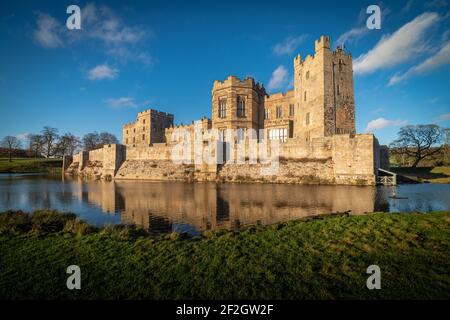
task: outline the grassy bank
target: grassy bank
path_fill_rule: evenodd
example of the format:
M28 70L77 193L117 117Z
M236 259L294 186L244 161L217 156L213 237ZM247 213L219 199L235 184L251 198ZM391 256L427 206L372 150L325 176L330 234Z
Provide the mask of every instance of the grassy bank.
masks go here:
M214 299L248 298L325 299L411 299L450 299L450 212L394 214L379 213L362 216L339 216L297 221L271 226L251 228L239 233L222 231L206 232L203 237L186 238L178 234L154 236L133 227L110 227L95 229L78 220L74 216L44 211L30 215L18 212L0 213L0 299L30 298L49 299L55 298L70 299L84 298L121 299L168 299L191 298ZM81 267L82 289L70 291L66 287L66 267L74 264ZM381 290L366 289L367 267L373 263L381 267Z
M418 167L414 168L406 167L392 167L390 171L404 175L420 182L437 183L450 183L450 166L439 166L437 167Z
M0 173L57 173L61 173L62 161L61 159L52 159L30 158L18 158L12 159L12 162L9 162L9 159L5 158L0 158Z

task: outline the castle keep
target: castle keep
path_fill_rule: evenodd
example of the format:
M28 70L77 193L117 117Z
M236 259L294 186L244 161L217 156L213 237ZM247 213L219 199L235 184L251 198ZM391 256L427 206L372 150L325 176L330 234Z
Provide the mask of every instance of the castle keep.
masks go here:
M329 36L321 36L315 43L315 53L303 59L299 54L293 59L294 79L293 89L284 93L268 94L263 86L250 77L243 80L230 76L223 81L214 81L212 92L212 120L204 118L191 125L183 126L173 126L173 115L151 109L139 113L135 122L123 125L122 146L105 146L101 149L88 152L83 152L65 161L65 173L82 175L120 179L178 180L199 181L203 180L222 181L240 181L296 183L362 184L375 185L380 163L386 163L386 154L372 134L356 134L352 57L341 48L331 49ZM174 133L181 129L194 141L197 135L196 126L202 134L215 128L219 133L218 139L224 147L224 161L206 165L192 162L175 163L171 157L173 148L181 140ZM250 137L247 133L255 131L257 141L278 141L280 163L277 175L263 176L260 172L262 163L252 164L248 161L250 155L246 149L244 156L245 162L239 164L225 161L237 154L236 142L242 142L248 146ZM233 137L226 134L230 128L237 131L237 135ZM187 158L194 159L193 151Z

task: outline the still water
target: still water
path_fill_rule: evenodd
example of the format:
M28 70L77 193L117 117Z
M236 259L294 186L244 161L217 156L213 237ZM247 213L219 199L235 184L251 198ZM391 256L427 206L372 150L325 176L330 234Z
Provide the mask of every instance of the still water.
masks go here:
M354 214L377 211L417 211L450 210L450 185L417 184L392 187L324 186L287 185L275 184L230 184L166 182L132 181L117 181L113 182L73 180L37 175L16 174L12 175L0 174L0 211L15 209L30 211L41 208L51 208L75 213L90 223L99 226L106 224L134 223L155 232L166 232L177 231L195 234L205 230L218 228L239 229L248 225L261 224L271 224L317 214L350 211ZM390 197L395 192L397 196L407 199L394 199Z

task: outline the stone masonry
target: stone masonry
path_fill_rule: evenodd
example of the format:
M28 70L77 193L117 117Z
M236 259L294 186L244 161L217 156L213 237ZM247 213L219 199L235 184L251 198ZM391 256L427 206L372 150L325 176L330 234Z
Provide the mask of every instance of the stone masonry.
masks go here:
M101 178L198 181L209 180L221 182L259 182L375 185L378 168L388 169L388 149L380 145L372 134L355 134L355 111L352 57L341 48L332 51L329 36L322 36L315 42L314 55L309 55L303 60L299 54L293 59L294 77L294 89L283 93L267 94L264 86L250 77L243 80L231 75L223 81L214 81L212 92L212 120L204 118L190 125L173 126L173 115L151 109L139 112L136 121L123 126L123 145L105 146L101 149L78 154L64 161L65 174L76 174ZM183 143L196 141L197 135L206 133L216 128L219 133L217 142L199 141L202 145L215 144L223 150L225 161L236 154L237 142L242 140L244 145L248 145L250 137L244 134L249 130L255 130L257 141L279 140L279 152L280 160L278 174L270 176L260 174L262 164L249 162L250 155L246 149L242 163L193 164L194 151L190 149L184 162L176 164L173 160L173 149ZM237 137L225 136L226 129L238 130Z

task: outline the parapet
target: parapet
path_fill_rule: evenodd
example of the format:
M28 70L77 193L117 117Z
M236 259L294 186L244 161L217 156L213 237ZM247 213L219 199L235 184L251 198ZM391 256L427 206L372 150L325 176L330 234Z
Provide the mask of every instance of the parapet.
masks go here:
M331 36L328 36L322 35L319 39L315 41L315 52L317 52L322 49L330 49L331 47L330 42L331 44L330 37Z
M251 77L247 77L243 80L235 76L230 75L227 79L223 81L217 80L214 81L213 87L213 91L234 86L238 86L243 87L252 88L256 90L262 91L263 94L265 94L265 90L264 86L260 83L255 82L254 78Z
M299 65L303 62L302 61L300 53L295 57L294 58L294 66Z
M288 90L290 91L283 92L279 92L269 95L266 96L266 101L276 100L281 99L290 98L294 97L295 93L294 90Z
M168 117L172 117L173 119L174 115L172 114L161 111L153 109L149 109L139 112L138 113L138 117L143 116L148 114L161 116Z
M319 39L315 41L315 54L313 55L307 54L304 60L301 59L301 55L299 53L294 59L294 67L306 65L313 62L312 61L316 58L316 54L322 49L326 49L331 50L331 46L330 45L331 41L329 36L322 35ZM338 46L336 50L332 51L333 56L335 56L351 64L352 56L350 53L345 52L344 47Z

